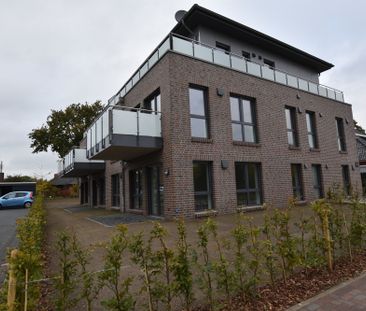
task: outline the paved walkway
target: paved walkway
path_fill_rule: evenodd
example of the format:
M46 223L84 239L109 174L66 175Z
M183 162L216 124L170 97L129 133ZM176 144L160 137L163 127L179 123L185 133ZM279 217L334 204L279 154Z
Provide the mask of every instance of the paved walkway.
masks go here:
M324 292L287 310L290 311L347 311L366 310L366 273L363 273L362 275L354 279L347 281Z

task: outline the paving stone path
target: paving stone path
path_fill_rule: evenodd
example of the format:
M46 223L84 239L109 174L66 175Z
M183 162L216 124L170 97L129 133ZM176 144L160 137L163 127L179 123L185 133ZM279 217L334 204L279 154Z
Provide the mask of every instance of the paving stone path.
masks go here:
M356 278L343 283L324 292L312 298L287 310L290 311L347 311L366 310L366 273L363 273L362 275Z

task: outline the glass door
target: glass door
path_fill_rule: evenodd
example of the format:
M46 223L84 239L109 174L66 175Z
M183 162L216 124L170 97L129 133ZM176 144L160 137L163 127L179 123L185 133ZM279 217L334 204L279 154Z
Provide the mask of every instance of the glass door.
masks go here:
M155 166L147 168L148 175L147 173L148 179L148 194L149 198L148 203L148 210L150 215L159 216L163 215L162 214L161 202L160 198L160 175L159 177L160 170L158 166Z
M132 170L129 172L130 182L130 208L133 209L142 209L143 199L142 176L143 178L142 169L137 169L139 170Z

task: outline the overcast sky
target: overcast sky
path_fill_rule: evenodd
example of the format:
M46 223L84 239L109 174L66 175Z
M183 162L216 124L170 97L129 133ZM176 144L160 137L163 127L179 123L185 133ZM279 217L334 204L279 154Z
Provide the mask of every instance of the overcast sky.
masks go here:
M366 1L360 0L346 2L333 0L316 1L270 0L265 1L252 0L194 1L174 0L134 1L116 0L0 0L0 161L4 161L4 171L6 175L22 174L50 178L57 169L57 155L50 152L33 155L27 134L34 128L40 127L52 109L61 109L72 103L101 100L105 103L126 81L176 23L174 19L175 12L180 9L188 10L195 2L212 10L335 64L335 68L321 75L321 83L344 91L346 101L352 104L355 119L366 128L366 17Z

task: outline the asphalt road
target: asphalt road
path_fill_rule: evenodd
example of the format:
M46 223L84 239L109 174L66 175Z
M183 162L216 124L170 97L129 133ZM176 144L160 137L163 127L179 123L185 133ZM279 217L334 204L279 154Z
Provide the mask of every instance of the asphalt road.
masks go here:
M14 208L10 209L0 209L0 269L0 282L2 283L5 277L6 273L6 267L2 266L6 261L6 256L7 248L11 247L15 247L17 245L16 234L16 221L17 219L25 216L28 212L28 210L23 208Z

